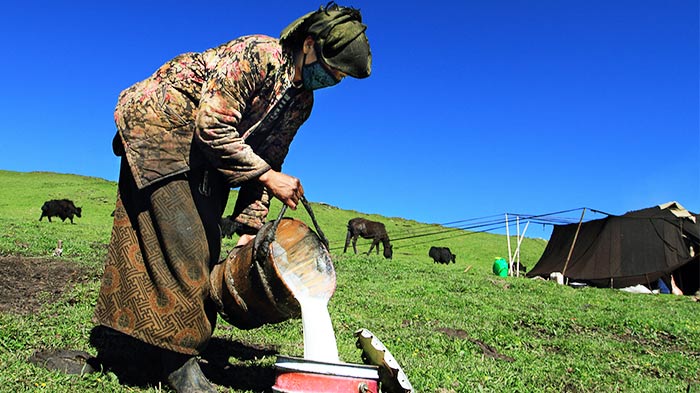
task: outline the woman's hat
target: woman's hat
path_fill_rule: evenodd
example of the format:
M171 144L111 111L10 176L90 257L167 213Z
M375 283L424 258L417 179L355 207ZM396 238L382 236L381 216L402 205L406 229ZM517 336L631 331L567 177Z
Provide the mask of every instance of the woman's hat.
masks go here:
M325 7L322 7L318 10L307 14L293 22L281 32L280 40L283 44L287 41L294 41L293 37L298 40L302 40L309 35L315 39L320 57L326 64L355 78L367 78L371 72L371 54L369 44L365 32L367 26L362 23L362 18L359 10L348 7L342 7L332 2Z

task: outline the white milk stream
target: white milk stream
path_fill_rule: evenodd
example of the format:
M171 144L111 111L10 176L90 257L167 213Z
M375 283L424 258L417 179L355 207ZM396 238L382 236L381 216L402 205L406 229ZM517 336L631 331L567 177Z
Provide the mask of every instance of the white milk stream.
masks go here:
M302 296L297 298L300 304L302 312L302 319L304 342L304 359L334 363L339 363L339 358L336 340L329 313L327 308L328 300L326 299Z
M327 306L335 286L335 280L334 271L332 277L323 273L331 266L330 261L295 261L291 264L287 258L287 253L277 242L272 241L272 250L277 266L282 278L299 303L301 308L304 344L304 358L310 360L333 363L339 362L336 338ZM315 263L315 269L308 269L308 262ZM329 280L334 280L331 287Z

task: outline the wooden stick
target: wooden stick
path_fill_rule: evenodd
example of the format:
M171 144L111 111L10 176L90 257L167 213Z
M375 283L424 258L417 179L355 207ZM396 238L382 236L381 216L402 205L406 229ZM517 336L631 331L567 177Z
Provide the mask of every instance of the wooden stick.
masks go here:
M520 259L520 250L521 244L526 232L529 225L529 221L527 221L525 227L521 236L519 237L517 245L515 252L516 258L517 256L517 261L518 265L516 267L516 277L519 277Z
M509 271L513 270L512 269L512 263L511 246L511 242L509 232L508 215L506 212L505 214L506 232L508 249L509 261Z
M574 246L576 242L584 216L586 208L583 208L581 217L576 230L574 238L567 257L562 273L563 276L566 277L566 272L568 265L569 262L573 252Z

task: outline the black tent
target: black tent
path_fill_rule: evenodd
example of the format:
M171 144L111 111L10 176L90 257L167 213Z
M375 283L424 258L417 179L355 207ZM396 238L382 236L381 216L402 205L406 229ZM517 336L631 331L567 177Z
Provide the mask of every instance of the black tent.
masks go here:
M690 213L675 201L667 204L630 212L620 216L611 215L602 219L564 225L555 225L549 241L538 263L527 273L527 277L544 276L548 278L551 272L560 272L571 281L579 281L602 287L622 288L639 284L651 286L660 278L673 273L677 285L687 294L697 292L700 273L698 269L700 246L700 216Z

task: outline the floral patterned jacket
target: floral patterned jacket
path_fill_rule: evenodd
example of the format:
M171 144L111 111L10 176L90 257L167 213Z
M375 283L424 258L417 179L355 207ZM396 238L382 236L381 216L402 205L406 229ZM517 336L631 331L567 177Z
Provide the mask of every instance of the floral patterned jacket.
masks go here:
M125 156L138 187L144 188L166 178L189 170L200 165L209 165L222 173L231 187L241 187L233 214L236 221L254 228L261 227L268 213L269 197L266 191L255 179L270 168L280 171L290 144L298 129L309 117L313 104L313 93L292 88L294 68L292 54L281 47L277 39L261 35L252 35L239 38L201 53L186 53L178 56L163 65L150 77L129 87L120 94L114 115L118 131L114 146L115 154ZM280 111L281 106L276 106L281 100L289 103ZM297 92L291 99L284 94L292 91Z

